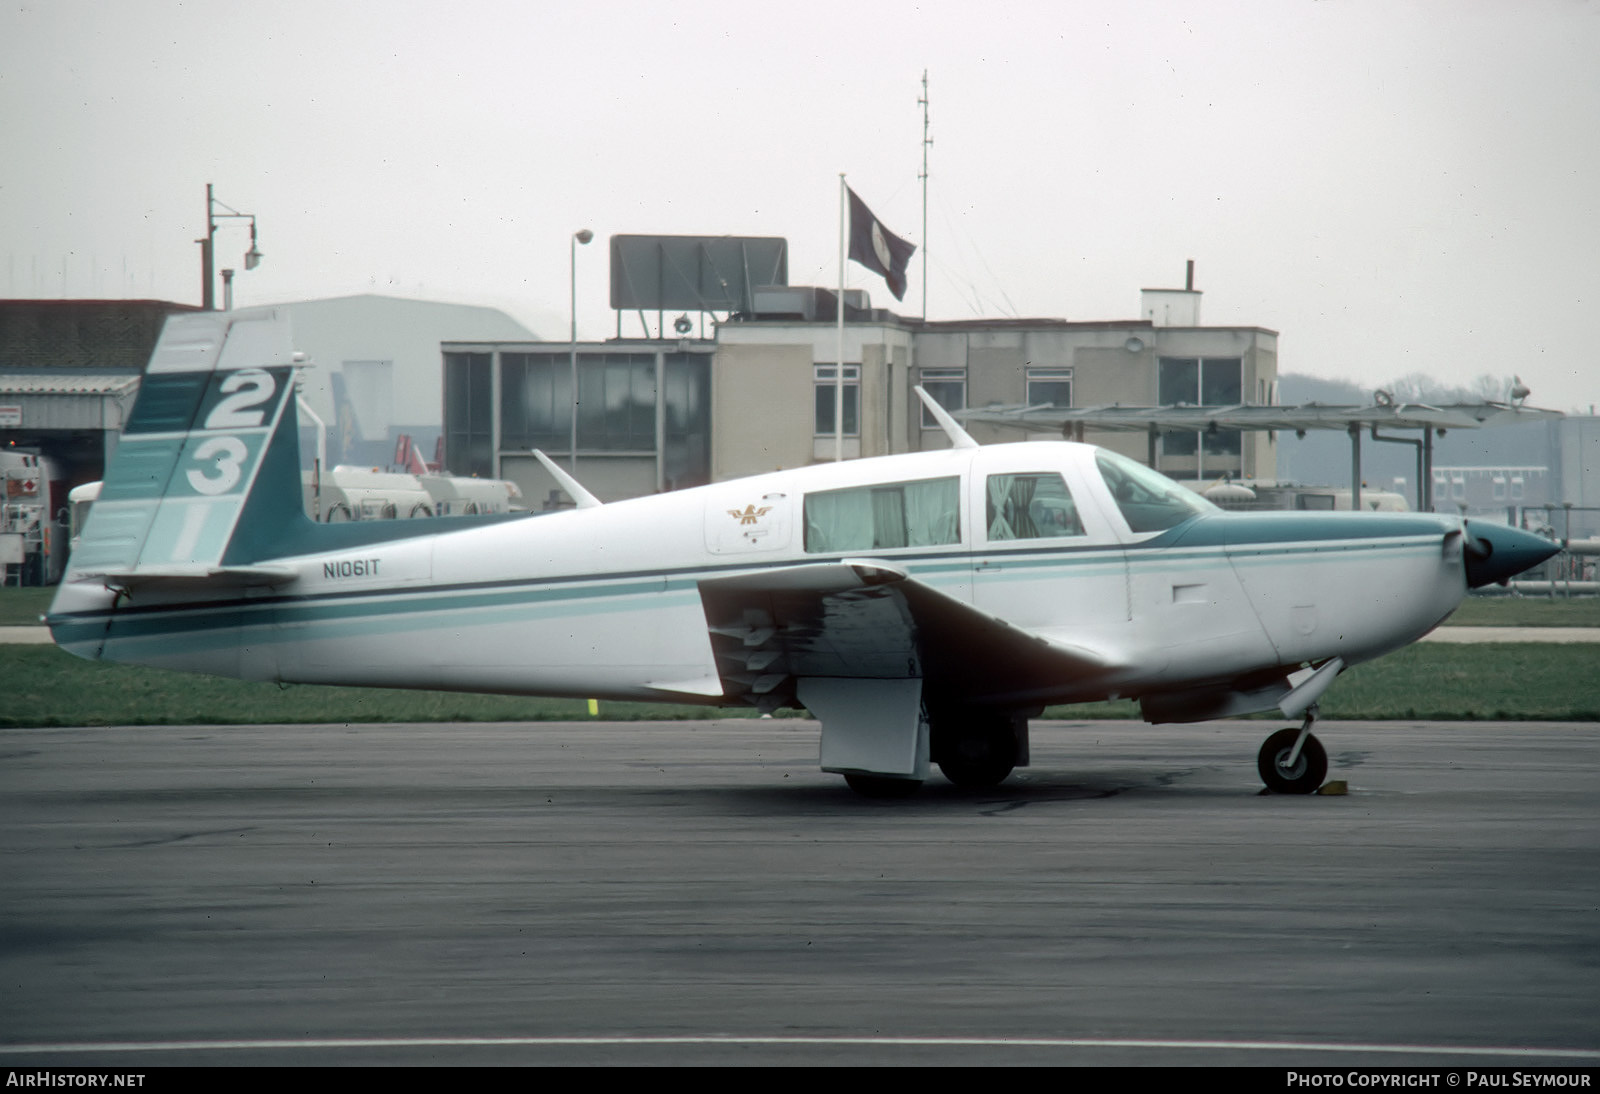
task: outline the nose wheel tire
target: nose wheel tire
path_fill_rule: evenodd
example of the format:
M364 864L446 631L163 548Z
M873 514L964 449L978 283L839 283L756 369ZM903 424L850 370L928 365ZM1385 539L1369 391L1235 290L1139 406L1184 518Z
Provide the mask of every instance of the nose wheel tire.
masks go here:
M1289 758L1302 731L1298 728L1286 728L1268 736L1258 755L1258 770L1263 781L1270 791L1281 794L1311 794L1321 787L1327 775L1328 763L1326 752L1319 740L1313 735L1306 735L1303 745L1293 763L1289 764Z

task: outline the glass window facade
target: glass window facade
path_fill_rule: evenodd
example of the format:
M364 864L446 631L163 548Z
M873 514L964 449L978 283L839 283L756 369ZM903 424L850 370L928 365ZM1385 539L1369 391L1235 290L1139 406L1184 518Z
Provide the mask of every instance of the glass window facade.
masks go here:
M654 354L587 354L579 357L578 452L653 452L655 445L656 370ZM536 447L547 452L569 450L572 422L570 354L554 353L507 353L501 354L501 449L521 451Z
M661 448L668 489L704 484L710 480L710 358L702 354L669 353L662 355L664 436L657 437L657 354L650 352L581 353L578 358L579 396L577 407L578 453L652 456ZM499 353L499 452L526 452L535 447L555 457L570 454L573 419L571 351L550 350ZM495 476L493 353L446 353L445 360L446 463L454 474Z

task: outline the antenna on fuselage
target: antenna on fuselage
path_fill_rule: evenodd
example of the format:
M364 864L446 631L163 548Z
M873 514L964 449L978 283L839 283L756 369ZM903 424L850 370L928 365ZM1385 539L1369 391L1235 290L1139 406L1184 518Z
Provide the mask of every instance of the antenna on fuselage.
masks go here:
M573 501L577 509L599 507L604 503L584 488L572 475L555 463L540 450L532 448L532 453L541 463Z
M934 417L951 441L952 448L976 448L980 445L969 435L957 421L918 384L914 390L925 406Z

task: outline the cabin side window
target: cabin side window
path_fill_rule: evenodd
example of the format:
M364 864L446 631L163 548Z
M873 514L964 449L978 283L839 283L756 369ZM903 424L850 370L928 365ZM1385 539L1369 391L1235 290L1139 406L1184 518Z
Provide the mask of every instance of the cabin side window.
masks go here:
M868 486L807 494L804 501L805 550L808 554L953 544L960 542L959 499L959 478L946 478Z
M1084 530L1071 494L1060 473L993 474L987 479L986 500L987 537L992 542L1083 536Z

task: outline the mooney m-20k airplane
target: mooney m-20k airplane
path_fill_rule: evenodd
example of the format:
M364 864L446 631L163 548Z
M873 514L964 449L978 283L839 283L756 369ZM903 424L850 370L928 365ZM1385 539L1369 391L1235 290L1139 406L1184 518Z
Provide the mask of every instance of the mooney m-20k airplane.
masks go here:
M1091 445L1055 442L979 446L929 401L954 443L950 449L801 468L604 505L546 460L578 505L555 513L318 525L302 511L291 346L285 321L270 311L169 318L48 623L59 645L80 656L262 680L808 709L821 721L821 764L867 795L910 792L937 766L957 785L991 786L1028 761L1027 719L1051 704L1133 697L1151 722L1191 722L1273 710L1302 723L1268 737L1257 765L1271 790L1307 794L1322 785L1328 760L1311 731L1318 699L1343 668L1406 645L1442 622L1469 588L1504 580L1554 553L1551 543L1515 529L1429 514L1228 514L1138 463Z

